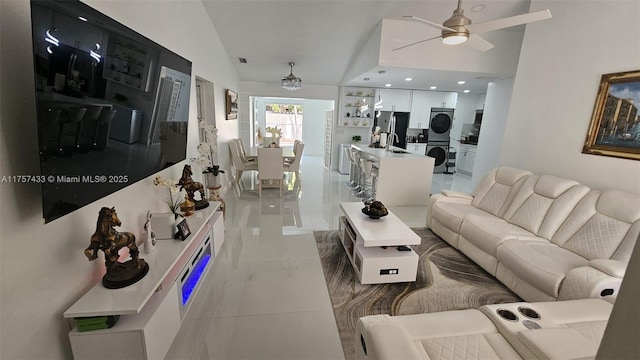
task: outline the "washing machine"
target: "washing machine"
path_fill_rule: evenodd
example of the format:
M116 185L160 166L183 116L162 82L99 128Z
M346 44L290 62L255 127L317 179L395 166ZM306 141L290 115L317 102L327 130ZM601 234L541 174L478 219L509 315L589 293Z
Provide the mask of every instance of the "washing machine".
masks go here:
M441 173L445 173L447 164L448 156L449 146L448 142L444 143L433 143L429 142L426 149L426 155L434 158L434 169L433 173L436 174Z
M429 129L428 130L428 142L449 142L450 132L452 127L454 115L454 108L431 108Z

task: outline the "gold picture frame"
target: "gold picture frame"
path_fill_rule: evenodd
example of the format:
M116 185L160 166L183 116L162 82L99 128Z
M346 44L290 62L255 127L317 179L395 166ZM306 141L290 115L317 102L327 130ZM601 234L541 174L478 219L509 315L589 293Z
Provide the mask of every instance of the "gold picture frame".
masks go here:
M640 160L640 119L638 111L640 104L640 70L607 74L602 76L591 120L582 153L630 159Z
M230 120L237 119L238 105L238 94L230 89L226 89L225 93L226 103L226 120Z

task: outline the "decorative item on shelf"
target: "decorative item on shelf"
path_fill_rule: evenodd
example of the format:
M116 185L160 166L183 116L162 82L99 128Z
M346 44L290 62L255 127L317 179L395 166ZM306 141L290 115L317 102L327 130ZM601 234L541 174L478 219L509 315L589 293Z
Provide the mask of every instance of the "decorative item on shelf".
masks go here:
M381 136L380 132L381 130L380 126L376 126L373 133L372 134L371 139L371 143L370 147L374 147L376 148L380 146L380 142Z
M365 204L365 206L361 211L366 215L373 219L378 219L387 215L388 215L388 211L386 207L379 201L374 201L368 204Z
M225 171L220 169L220 165L215 165L214 163L217 158L217 128L211 124L201 123L203 142L199 145L197 149L200 155L196 158L191 159L193 162L204 168L203 173L206 186L209 191L209 201L218 201L222 203L219 209L224 215L225 205L224 200L220 197L221 182L219 178L219 173L225 173ZM258 128L258 137L261 143L262 136Z
M147 212L146 221L144 227L145 232L144 251L148 254L154 252L156 249L156 238L151 227L151 212L149 211Z
M356 135L352 136L352 141L355 145L356 144L360 143L362 139L360 135Z
M351 114L348 112L346 113L346 117L350 117Z
M99 213L95 232L91 237L90 244L84 251L85 256L91 261L97 259L99 249L104 252L106 270L106 274L103 276L102 283L105 288L112 289L117 289L125 287L137 282L145 276L149 270L149 266L143 259L139 258L139 251L136 243L134 234L129 232L119 232L115 230L116 226L121 226L121 222L117 215L115 208L103 207ZM124 262L119 262L119 250L127 246L131 259Z
M302 85L302 79L297 77L292 73L292 69L295 64L294 62L289 62L290 69L290 73L288 76L281 78L281 87L287 90L291 91L295 91L301 89Z
M259 127L257 130L256 142L257 144L261 144L263 139L263 137L261 133L261 129Z
M185 195L185 201L182 202L180 206L180 210L183 212L184 216L189 216L193 214L193 213L196 209L195 204L196 206L196 203L190 200L188 195Z
M205 208L209 206L203 184L192 179L193 173L189 164L184 165L182 175L180 179L177 184L181 186L180 190L185 190L187 194L185 198L187 198L190 202L194 204L195 210L200 210ZM199 199L194 198L197 191L199 194ZM181 210L182 210L184 203L180 206ZM186 214L184 215L188 216L191 214Z
M153 180L154 185L159 186L167 187L169 191L169 197L165 201L170 211L174 216L174 220L179 215L178 210L179 210L180 202L178 199L174 199L174 193L178 193L181 191L176 184L176 180L165 179L158 175Z

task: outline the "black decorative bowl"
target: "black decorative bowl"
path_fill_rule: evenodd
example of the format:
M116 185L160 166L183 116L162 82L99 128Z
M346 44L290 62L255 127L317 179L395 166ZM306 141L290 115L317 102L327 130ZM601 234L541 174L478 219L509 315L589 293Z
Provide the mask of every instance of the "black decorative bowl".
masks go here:
M361 209L362 213L363 213L368 216L372 219L379 219L382 217L386 216L388 214L381 215L377 213L375 214L371 213L367 207L365 207Z

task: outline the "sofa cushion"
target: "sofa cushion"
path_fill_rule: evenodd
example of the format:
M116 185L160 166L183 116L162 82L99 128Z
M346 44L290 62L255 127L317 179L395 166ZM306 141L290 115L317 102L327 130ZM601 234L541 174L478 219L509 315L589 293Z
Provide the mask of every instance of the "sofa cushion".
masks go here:
M505 212L504 219L511 223L529 231L534 234L545 239L551 239L578 202L589 192L589 188L574 181L549 175L533 175L528 177L520 190L516 195L508 210Z
M501 217L507 209L516 194L524 182L527 176L531 175L531 172L525 170L509 167L501 167L492 170L484 176L474 190L472 205L494 215Z
M525 239L533 239L537 237L530 232L518 226L511 224L504 220L488 214L472 213L467 216L464 220L460 230L460 235L468 241L486 253L494 257L497 255L496 251L499 245L507 240L520 238Z
M554 298L558 297L560 285L570 270L574 268L587 265L588 261L584 258L552 243L545 241L526 241L513 240L502 243L497 250L497 256L500 266L506 267L520 279L535 287Z
M611 258L627 262L640 230L640 195L628 193L616 190L609 190L605 191L592 190L579 203L566 221L551 240L555 243L588 259L607 259Z

